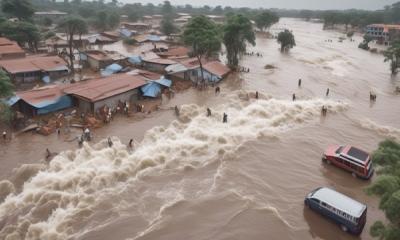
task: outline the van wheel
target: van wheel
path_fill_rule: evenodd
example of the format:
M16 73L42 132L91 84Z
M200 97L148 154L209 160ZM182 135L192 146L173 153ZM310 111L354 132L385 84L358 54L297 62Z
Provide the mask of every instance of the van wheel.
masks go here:
M357 176L353 171L352 176L355 178L357 178Z
M345 226L343 225L339 226L341 227L342 231L347 232L348 230L349 229Z

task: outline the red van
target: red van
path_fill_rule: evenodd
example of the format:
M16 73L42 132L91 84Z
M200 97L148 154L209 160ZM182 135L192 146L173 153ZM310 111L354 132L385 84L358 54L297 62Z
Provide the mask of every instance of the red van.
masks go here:
M371 161L370 155L366 152L355 147L347 145L348 146L331 146L327 149L323 155L322 160L328 164L332 164L347 171L351 172L354 177L358 177L364 179L370 179L373 174L374 170L372 166Z

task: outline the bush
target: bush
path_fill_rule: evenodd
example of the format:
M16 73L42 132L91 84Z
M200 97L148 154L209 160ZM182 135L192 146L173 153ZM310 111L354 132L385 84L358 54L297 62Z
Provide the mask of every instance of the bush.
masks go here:
M137 43L137 41L135 39L131 38L125 38L123 41L123 43L129 45L133 45Z

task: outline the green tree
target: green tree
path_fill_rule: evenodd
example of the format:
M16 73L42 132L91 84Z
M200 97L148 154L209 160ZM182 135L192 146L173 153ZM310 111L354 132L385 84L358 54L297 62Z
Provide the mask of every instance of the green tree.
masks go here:
M380 197L380 201L379 208L384 211L386 216L389 221L386 225L380 221L374 223L370 230L371 235L382 240L395 240L400 239L400 144L392 140L385 140L379 144L378 148L372 155L372 162L380 168L378 172L379 176L373 184L367 188L367 193L376 195Z
M224 26L223 33L224 33L223 40L226 47L227 53L228 64L232 67L237 67L239 62L239 56L246 52L246 47L247 43L248 43L254 46L255 44L255 34L250 20L242 15L235 15L230 17L227 22Z
M79 17L74 16L70 16L63 19L58 26L58 28L67 34L69 51L69 67L73 75L74 71L74 66L73 62L74 58L74 53L73 48L74 42L74 38L75 34L80 36L88 31L87 26L87 24L85 20Z
M172 18L174 14L174 9L170 2L168 1L164 1L164 3L162 7L161 11L164 16L165 17Z
M309 21L313 15L313 11L309 10L301 10L299 14L301 18L306 19L304 20Z
M161 32L166 35L168 36L172 34L177 32L178 30L176 26L174 24L171 18L165 17L164 17L161 23Z
M110 29L114 29L119 26L120 20L120 15L116 12L111 12L107 17L107 25Z
M0 70L0 98L3 98L11 96L13 93L13 89L14 87L9 77L4 71Z
M294 36L291 31L290 31L286 29L285 30L279 33L277 39L279 44L280 42L281 46L281 52L285 52L284 51L289 49L296 45Z
M43 19L43 25L46 26L51 26L53 22L50 18L47 17Z
M400 68L400 40L396 40L398 41L393 42L391 46L384 52L385 60L384 60L385 62L390 61L390 66L391 72L393 75L397 73L397 69Z
M108 29L107 28L108 15L106 11L99 11L96 15L94 22L94 25L96 29L100 31L104 31Z
M37 45L40 40L41 36L39 31L37 27L34 25L28 22L23 21L15 22L14 22L7 21L0 24L0 35L8 38L17 42L22 46L26 44L28 44L28 45L31 50L35 50L37 49Z
M269 11L264 11L256 16L255 19L256 26L262 31L263 31L279 21L279 17L274 13Z
M2 0L1 4L1 8L4 13L6 13L11 16L16 17L21 20L30 20L34 13L34 9L32 5L30 0Z
M199 62L202 80L204 82L204 75L203 71L202 58L213 55L220 50L221 46L221 38L219 29L217 25L206 17L204 16L197 16L190 20L185 29L182 37L184 42L187 46L191 47L192 53L198 60Z

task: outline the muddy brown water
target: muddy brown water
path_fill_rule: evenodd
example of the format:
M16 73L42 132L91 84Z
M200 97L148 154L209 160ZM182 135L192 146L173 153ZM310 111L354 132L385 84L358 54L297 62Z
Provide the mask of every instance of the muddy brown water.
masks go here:
M375 220L384 220L384 215L378 208L378 199L365 194L364 189L370 182L355 179L349 174L321 162L321 154L329 144L352 144L372 152L379 142L388 137L400 138L399 105L400 96L395 94L394 89L400 85L400 79L390 77L388 64L383 63L383 56L357 49L361 36L355 36L356 41L339 43L337 38L343 35L333 31L323 31L321 24L282 18L280 23L272 28L273 33L284 27L293 30L298 45L287 54L280 54L276 40L257 38L257 46L248 49L262 53L264 57L246 56L242 59L242 65L251 69L250 73L235 74L221 84L222 93L216 96L212 88L201 92L191 89L164 103L161 110L141 119L117 117L110 125L94 131L95 142L78 150L76 141L67 141L78 135L78 130L67 135L43 137L35 134L24 134L1 146L1 178L6 180L0 182L0 239L141 239L358 239L371 239L368 228ZM342 232L335 224L304 208L303 201L306 193L320 186L329 186L368 205L367 226L358 238ZM42 159L46 148L62 153L47 165ZM172 108L183 103L180 121L176 121ZM129 152L125 146L131 137L136 140L135 150ZM372 105L369 101L369 90L377 93L377 102ZM109 149L103 139L113 135L114 146ZM328 106L328 116L321 119L320 112L322 105ZM260 99L246 99L256 90L260 91ZM228 124L221 123L223 112L228 113ZM214 113L210 119L205 116L208 105ZM276 69L263 69L266 64L274 65ZM330 88L330 97L325 97L326 88ZM290 101L294 92L299 101ZM296 85L299 78L303 80L301 88Z

